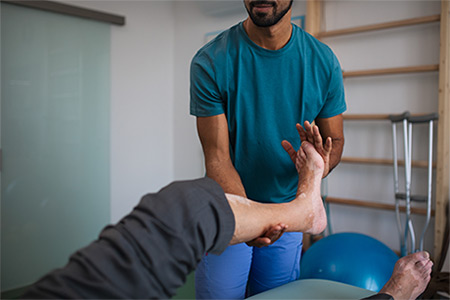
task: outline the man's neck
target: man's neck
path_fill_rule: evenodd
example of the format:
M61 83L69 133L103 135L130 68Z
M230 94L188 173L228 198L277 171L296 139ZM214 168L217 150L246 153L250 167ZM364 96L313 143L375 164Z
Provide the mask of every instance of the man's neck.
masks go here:
M250 39L255 43L261 47L266 49L273 50L278 50L282 48L287 44L290 39L292 33L291 14L290 10L278 23L272 26L268 27L262 27L256 26L250 18L246 19L243 24L245 30Z

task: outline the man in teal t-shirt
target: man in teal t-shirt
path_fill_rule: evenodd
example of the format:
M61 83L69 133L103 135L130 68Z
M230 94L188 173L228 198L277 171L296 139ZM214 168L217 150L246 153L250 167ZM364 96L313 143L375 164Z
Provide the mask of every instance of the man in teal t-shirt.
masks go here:
M191 114L197 116L197 128L204 152L207 176L217 181L227 193L241 195L260 202L287 202L295 197L298 179L296 170L290 158L281 145L282 140L297 141L298 134L295 124L315 121L319 127L324 140L331 136L333 148L329 157L324 158L327 166L324 176L339 163L343 146L342 114L346 109L341 69L338 60L329 48L301 29L290 22L292 0L262 1L244 0L245 6L249 14L249 18L225 31L197 52L191 63ZM298 278L302 243L302 233L282 233L284 228L281 223L277 228L268 229L266 238L262 237L253 243L231 246L221 256L205 255L196 273L196 298L241 298L253 294L287 283ZM274 244L268 237L274 240L282 234ZM294 150L300 146L294 143ZM261 248L249 246L269 246Z

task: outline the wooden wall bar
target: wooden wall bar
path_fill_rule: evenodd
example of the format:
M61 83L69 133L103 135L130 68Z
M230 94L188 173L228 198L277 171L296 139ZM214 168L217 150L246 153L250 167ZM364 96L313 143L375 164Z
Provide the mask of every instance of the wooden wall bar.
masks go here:
M317 36L321 30L322 18L322 7L323 3L322 0L308 0L307 3L307 12L305 22L305 30L312 35L316 37L318 37Z
M441 0L441 16L440 39L440 61L439 84L439 97L438 108L439 112L438 131L437 161L436 186L436 205L435 232L434 248L435 260L438 261L442 255L441 251L443 242L445 237L445 226L449 221L446 215L448 210L449 196L449 185L450 177L449 179L450 141L450 2L447 0Z
M368 158L348 157L342 157L341 159L341 163L350 163L361 164L382 165L386 165L393 166L393 161L392 159L372 158ZM412 167L421 168L428 168L428 161L412 161ZM398 162L399 166L404 166L404 162L403 160L399 160ZM436 163L433 163L433 168L436 168Z
M382 23L370 25L361 26L357 27L342 29L330 31L323 31L318 33L316 37L320 38L345 35L350 34L359 33L378 30L393 28L405 26L415 25L429 23L434 22L438 22L442 16L438 15L433 15L431 16L421 17L402 20Z
M344 114L343 116L344 120L349 121L364 121L383 120L388 120L389 122L389 114ZM417 117L422 116L427 114L411 114L412 117Z
M391 204L377 202L357 200L332 197L327 197L326 200L329 203L339 204L344 205L348 205L369 208L386 210L395 211L395 205ZM411 207L411 213L416 214L422 215L426 215L426 208ZM405 206L400 206L400 211L405 213ZM435 216L435 212L433 209L431 212L431 216Z
M387 75L400 74L411 73L428 72L439 71L439 65L425 65L421 66L399 67L395 68L375 69L371 70L349 71L343 71L343 78L353 77L372 76Z

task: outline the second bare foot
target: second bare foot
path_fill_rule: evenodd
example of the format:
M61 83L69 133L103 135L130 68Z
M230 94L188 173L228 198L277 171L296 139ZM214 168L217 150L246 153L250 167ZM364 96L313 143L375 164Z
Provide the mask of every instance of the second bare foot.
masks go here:
M419 252L405 256L399 259L395 265L393 273L390 279L381 290L380 293L385 293L391 295L396 300L412 300L417 298L426 288L430 280L431 271L433 264L429 258L429 253L422 251L424 252Z

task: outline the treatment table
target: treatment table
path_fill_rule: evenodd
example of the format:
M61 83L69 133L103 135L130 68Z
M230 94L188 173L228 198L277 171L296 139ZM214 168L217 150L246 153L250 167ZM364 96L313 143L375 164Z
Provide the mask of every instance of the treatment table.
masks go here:
M253 296L247 299L257 300L255 299L359 299L371 296L376 293L372 291L361 288L338 282L320 279L301 279L267 291Z

